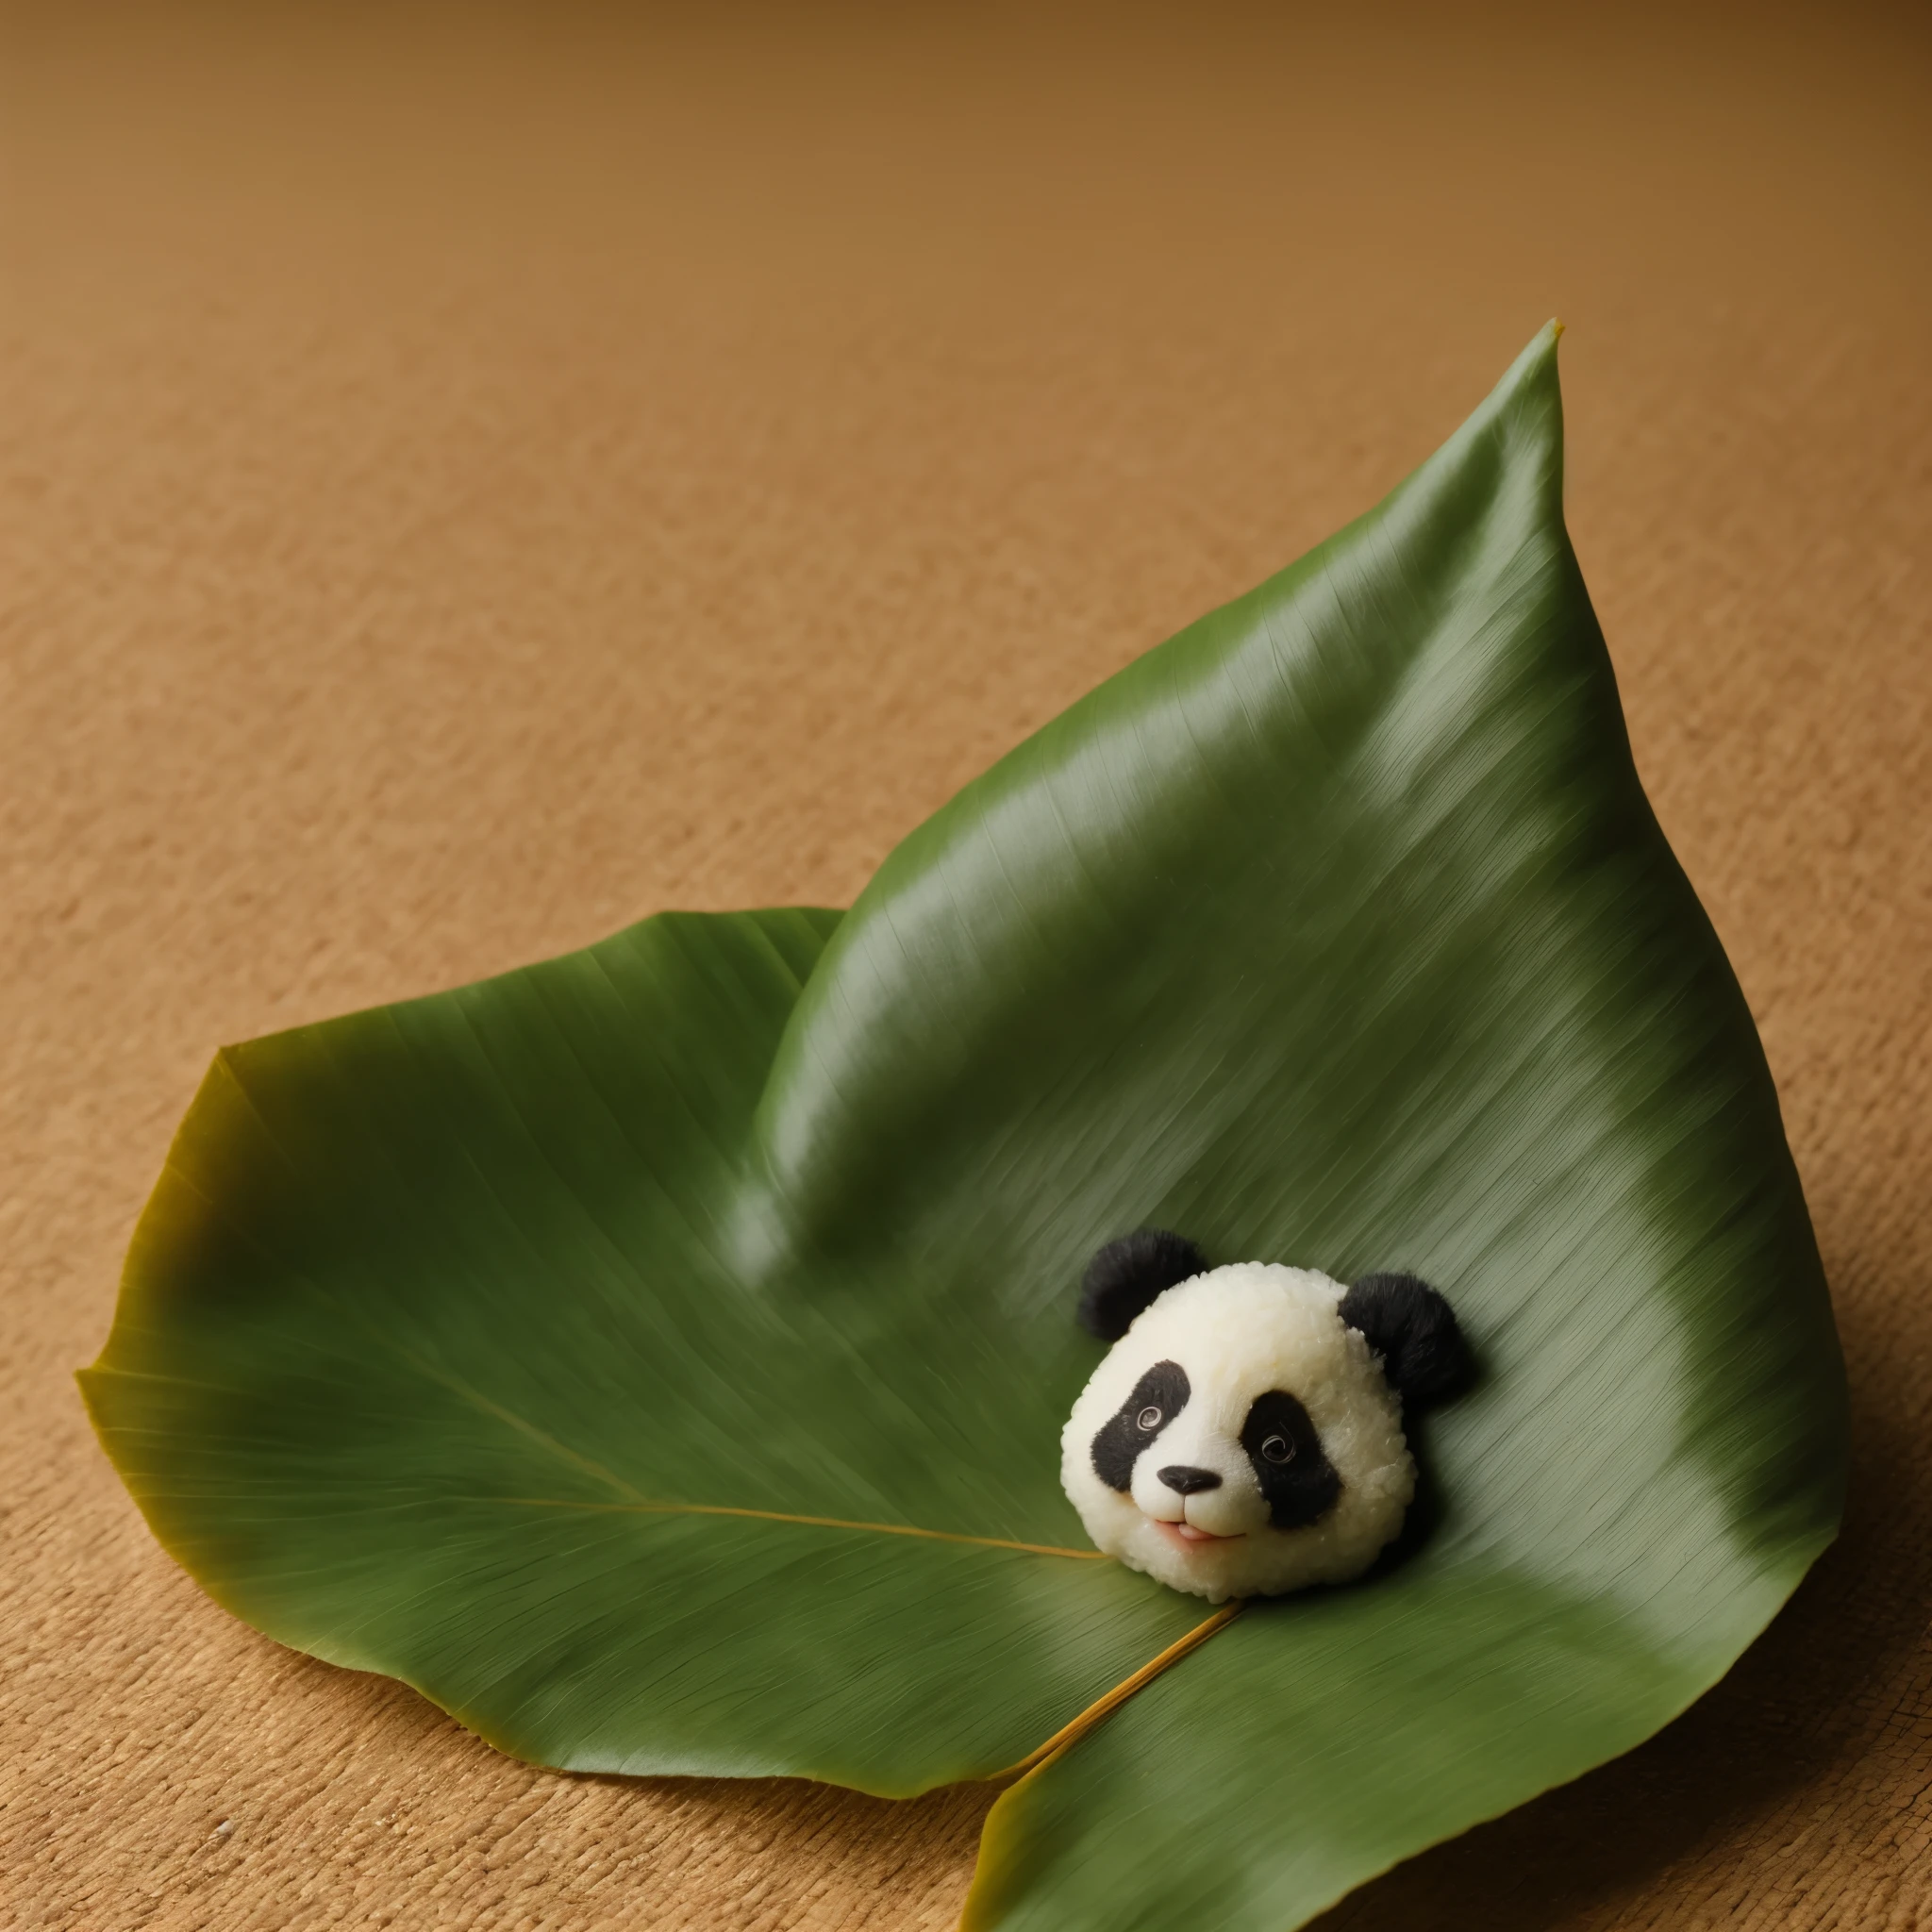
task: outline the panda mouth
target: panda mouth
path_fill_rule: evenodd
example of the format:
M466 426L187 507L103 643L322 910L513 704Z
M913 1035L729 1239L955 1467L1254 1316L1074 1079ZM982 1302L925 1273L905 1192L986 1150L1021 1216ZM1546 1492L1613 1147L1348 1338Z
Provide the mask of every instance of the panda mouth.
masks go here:
M1226 1537L1207 1531L1184 1521L1176 1523L1157 1519L1150 1519L1157 1522L1159 1528L1185 1546L1196 1547L1241 1540L1241 1532Z

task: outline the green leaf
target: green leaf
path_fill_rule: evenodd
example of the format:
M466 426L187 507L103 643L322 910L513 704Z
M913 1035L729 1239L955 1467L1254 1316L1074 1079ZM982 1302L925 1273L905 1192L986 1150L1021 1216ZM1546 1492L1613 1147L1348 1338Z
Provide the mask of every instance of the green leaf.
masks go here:
M231 1049L209 1074L135 1241L113 1336L85 1387L104 1441L161 1538L222 1601L286 1642L408 1679L508 1750L571 1768L805 1774L893 1793L1013 1766L1204 1620L1206 1607L1087 1555L1058 1482L1058 1428L1099 1351L1071 1321L1078 1267L1098 1242L1142 1221L1182 1228L1214 1257L1419 1272L1451 1295L1484 1360L1481 1386L1416 1430L1429 1479L1408 1558L1359 1587L1256 1606L1014 1786L994 1809L968 1918L998 1927L1289 1926L1376 1870L1639 1741L1717 1678L1774 1612L1835 1528L1845 1457L1843 1377L1815 1247L1749 1011L1635 779L1607 658L1562 525L1555 330L1544 330L1457 436L1382 505L1289 571L1134 663L971 786L895 851L851 912L658 918L586 952L474 988Z
M1046 1468L1006 1441L976 1455L972 1415L1000 1416L1022 1363L968 1333L936 1350L924 1274L905 1267L871 1300L759 1291L723 1263L746 1125L786 1020L837 913L659 917L589 951L448 994L284 1034L223 1053L195 1101L135 1240L113 1336L85 1387L102 1438L161 1540L217 1599L275 1638L335 1662L403 1677L508 1752L564 1768L625 1773L800 1774L897 1795L1010 1767L1094 1698L1202 1620L1206 1609L1094 1556Z

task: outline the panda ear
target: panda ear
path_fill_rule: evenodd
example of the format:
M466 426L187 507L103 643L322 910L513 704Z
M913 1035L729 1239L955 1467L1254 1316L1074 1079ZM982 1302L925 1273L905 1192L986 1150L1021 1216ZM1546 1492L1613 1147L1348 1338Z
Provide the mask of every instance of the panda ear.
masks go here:
M1124 1336L1135 1319L1165 1290L1208 1270L1207 1258L1197 1244L1173 1232L1144 1227L1097 1250L1084 1273L1078 1313L1079 1324L1097 1338L1111 1342Z
M1413 1275L1374 1273L1357 1281L1341 1299L1338 1310L1344 1324L1360 1331L1383 1360L1386 1379L1407 1403L1440 1400L1457 1393L1474 1375L1474 1361L1449 1303L1436 1291Z

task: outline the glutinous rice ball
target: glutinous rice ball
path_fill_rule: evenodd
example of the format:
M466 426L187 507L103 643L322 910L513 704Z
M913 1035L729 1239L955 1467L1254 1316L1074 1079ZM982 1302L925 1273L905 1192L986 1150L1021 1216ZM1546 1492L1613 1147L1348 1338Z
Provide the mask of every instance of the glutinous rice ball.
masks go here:
M1173 1587L1217 1602L1345 1581L1363 1573L1399 1531L1415 1489L1415 1466L1403 1432L1403 1406L1453 1394L1470 1376L1470 1354L1446 1300L1413 1275L1371 1274L1349 1288L1315 1271L1253 1261L1212 1268L1190 1241L1146 1228L1101 1250L1088 1268L1079 1316L1090 1331L1113 1343L1075 1403L1062 1436L1062 1484L1097 1548Z

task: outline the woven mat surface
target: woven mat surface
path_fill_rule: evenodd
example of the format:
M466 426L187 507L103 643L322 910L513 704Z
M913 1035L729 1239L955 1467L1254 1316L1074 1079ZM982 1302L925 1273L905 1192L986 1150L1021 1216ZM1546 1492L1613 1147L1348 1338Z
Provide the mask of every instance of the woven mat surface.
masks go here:
M1111 9L1088 21L1014 11L664 15L583 7L192 9L160 0L114 17L75 4L12 8L1 47L0 409L5 991L1 993L0 1924L74 1928L948 1927L960 1903L989 1791L890 1806L807 1785L574 1779L505 1760L403 1688L287 1653L216 1609L153 1543L89 1433L70 1376L106 1335L121 1253L175 1124L217 1043L501 971L662 908L849 902L890 845L990 760L1122 663L1371 504L1450 432L1548 314L1564 316L1571 524L1621 675L1640 766L1762 1026L1837 1299L1857 1411L1854 1492L1844 1537L1724 1685L1634 1755L1397 1870L1337 1909L1345 1928L1932 1927L1932 68L1922 13L1357 10Z

